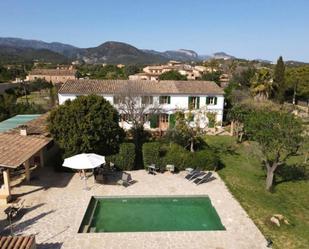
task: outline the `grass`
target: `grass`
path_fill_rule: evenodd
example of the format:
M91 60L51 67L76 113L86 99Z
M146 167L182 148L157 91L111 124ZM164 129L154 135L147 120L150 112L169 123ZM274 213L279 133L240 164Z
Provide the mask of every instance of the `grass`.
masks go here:
M48 90L40 90L42 91L31 92L31 93L27 95L27 99L28 99L29 103L33 103L39 105L40 105L46 110L50 109L50 95ZM18 102L26 103L26 97L24 96L23 96L19 98L18 99L17 103Z
M255 154L258 150L256 146L252 143L245 142L241 144L236 144L234 138L226 136L207 136L206 140L209 145L216 148L225 167L218 172L235 198L237 199L266 238L270 238L274 243L273 248L298 249L305 248L309 248L309 181L302 180L294 181L286 181L276 185L273 193L265 191L265 172L262 168L261 163L257 154ZM284 224L280 227L276 227L269 222L269 218L275 214L281 214L285 216L291 225ZM305 156L301 155L290 159L289 163L302 163Z

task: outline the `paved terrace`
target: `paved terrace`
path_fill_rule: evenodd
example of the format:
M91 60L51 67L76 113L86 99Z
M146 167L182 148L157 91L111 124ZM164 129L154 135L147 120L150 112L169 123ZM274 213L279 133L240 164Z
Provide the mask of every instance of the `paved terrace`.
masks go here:
M198 186L184 179L184 172L173 175L169 173L159 174L155 176L147 174L144 170L135 171L131 172L132 178L138 182L127 188L115 185L102 185L93 183L93 179L89 178L90 191L83 191L83 182L77 174L61 173L53 173L47 167L39 170L30 185L18 184L13 189L13 193L17 197L25 200L26 211L22 218L15 223L14 234L35 234L39 249L60 249L84 249L88 248L99 249L164 249L177 249L186 248L199 249L203 248L214 249L257 249L266 248L266 241L261 233L227 189L222 180L215 174L216 180ZM222 224L226 227L226 231L169 232L123 233L106 233L76 234L81 222L89 201L92 195L105 196L130 195L209 195L221 219ZM3 212L0 207L0 227L6 227Z

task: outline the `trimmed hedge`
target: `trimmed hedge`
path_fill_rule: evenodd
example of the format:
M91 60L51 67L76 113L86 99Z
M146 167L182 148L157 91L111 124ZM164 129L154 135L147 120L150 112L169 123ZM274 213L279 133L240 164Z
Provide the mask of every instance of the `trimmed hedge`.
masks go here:
M144 144L142 150L143 154L143 158L144 166L146 167L147 165L154 164L160 167L163 166L162 157L163 151L165 151L161 148L162 144L158 142L149 142Z
M188 167L193 168L198 168L202 170L215 170L219 169L220 163L220 159L213 150L209 147L197 152L192 153L185 149L181 146L175 143L165 144L157 142L150 142L143 145L143 152L144 166L149 165L153 163L157 165L161 168L163 168L168 164L173 164L179 170L183 170Z
M175 167L179 170L183 170L188 167L189 159L190 152L189 152L181 146L177 144L173 143L169 144L171 145L166 146L166 153L163 160L165 165L170 164L175 165Z
M119 153L114 155L108 156L107 158L107 162L112 162L116 165L115 166L122 170L133 170L135 163L135 145L132 143L121 143L120 146Z

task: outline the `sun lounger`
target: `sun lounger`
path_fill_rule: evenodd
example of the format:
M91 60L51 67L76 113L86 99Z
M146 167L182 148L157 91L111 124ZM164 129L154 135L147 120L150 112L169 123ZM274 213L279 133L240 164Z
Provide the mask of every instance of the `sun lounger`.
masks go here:
M129 173L123 172L122 174L122 178L117 182L119 185L128 186L132 184L133 182L131 175Z
M194 170L188 172L186 176L185 175L185 179L189 180L193 175L201 171L199 170L194 169Z
M208 173L202 176L196 177L193 182L197 185L207 182L214 180L215 179L214 175L213 177L211 172L208 172Z
M197 177L205 175L205 174L204 172L199 170L200 169L195 169L197 170L194 170L191 172L187 174L185 178L190 181L193 179L195 179Z

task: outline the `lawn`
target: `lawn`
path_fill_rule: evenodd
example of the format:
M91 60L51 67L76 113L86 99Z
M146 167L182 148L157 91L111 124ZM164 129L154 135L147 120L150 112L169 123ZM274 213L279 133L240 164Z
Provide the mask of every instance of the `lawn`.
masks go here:
M29 103L33 103L42 106L44 110L46 110L50 109L50 97L49 90L47 89L39 91L33 92L27 95L27 99L28 99ZM25 96L21 96L23 97L18 98L18 102L22 103L26 103L26 98Z
M309 181L302 180L294 181L286 181L276 185L273 193L270 193L265 190L265 174L258 156L256 152L258 151L257 147L252 143L245 142L241 144L236 144L234 138L226 136L207 136L206 141L209 145L216 148L225 167L218 172L232 193L262 232L266 238L270 238L274 243L273 248L296 249L305 248L309 248ZM269 223L269 218L275 214L283 214L288 220L291 225L283 225L279 228ZM290 163L299 163L304 161L304 156L302 155L290 159Z

